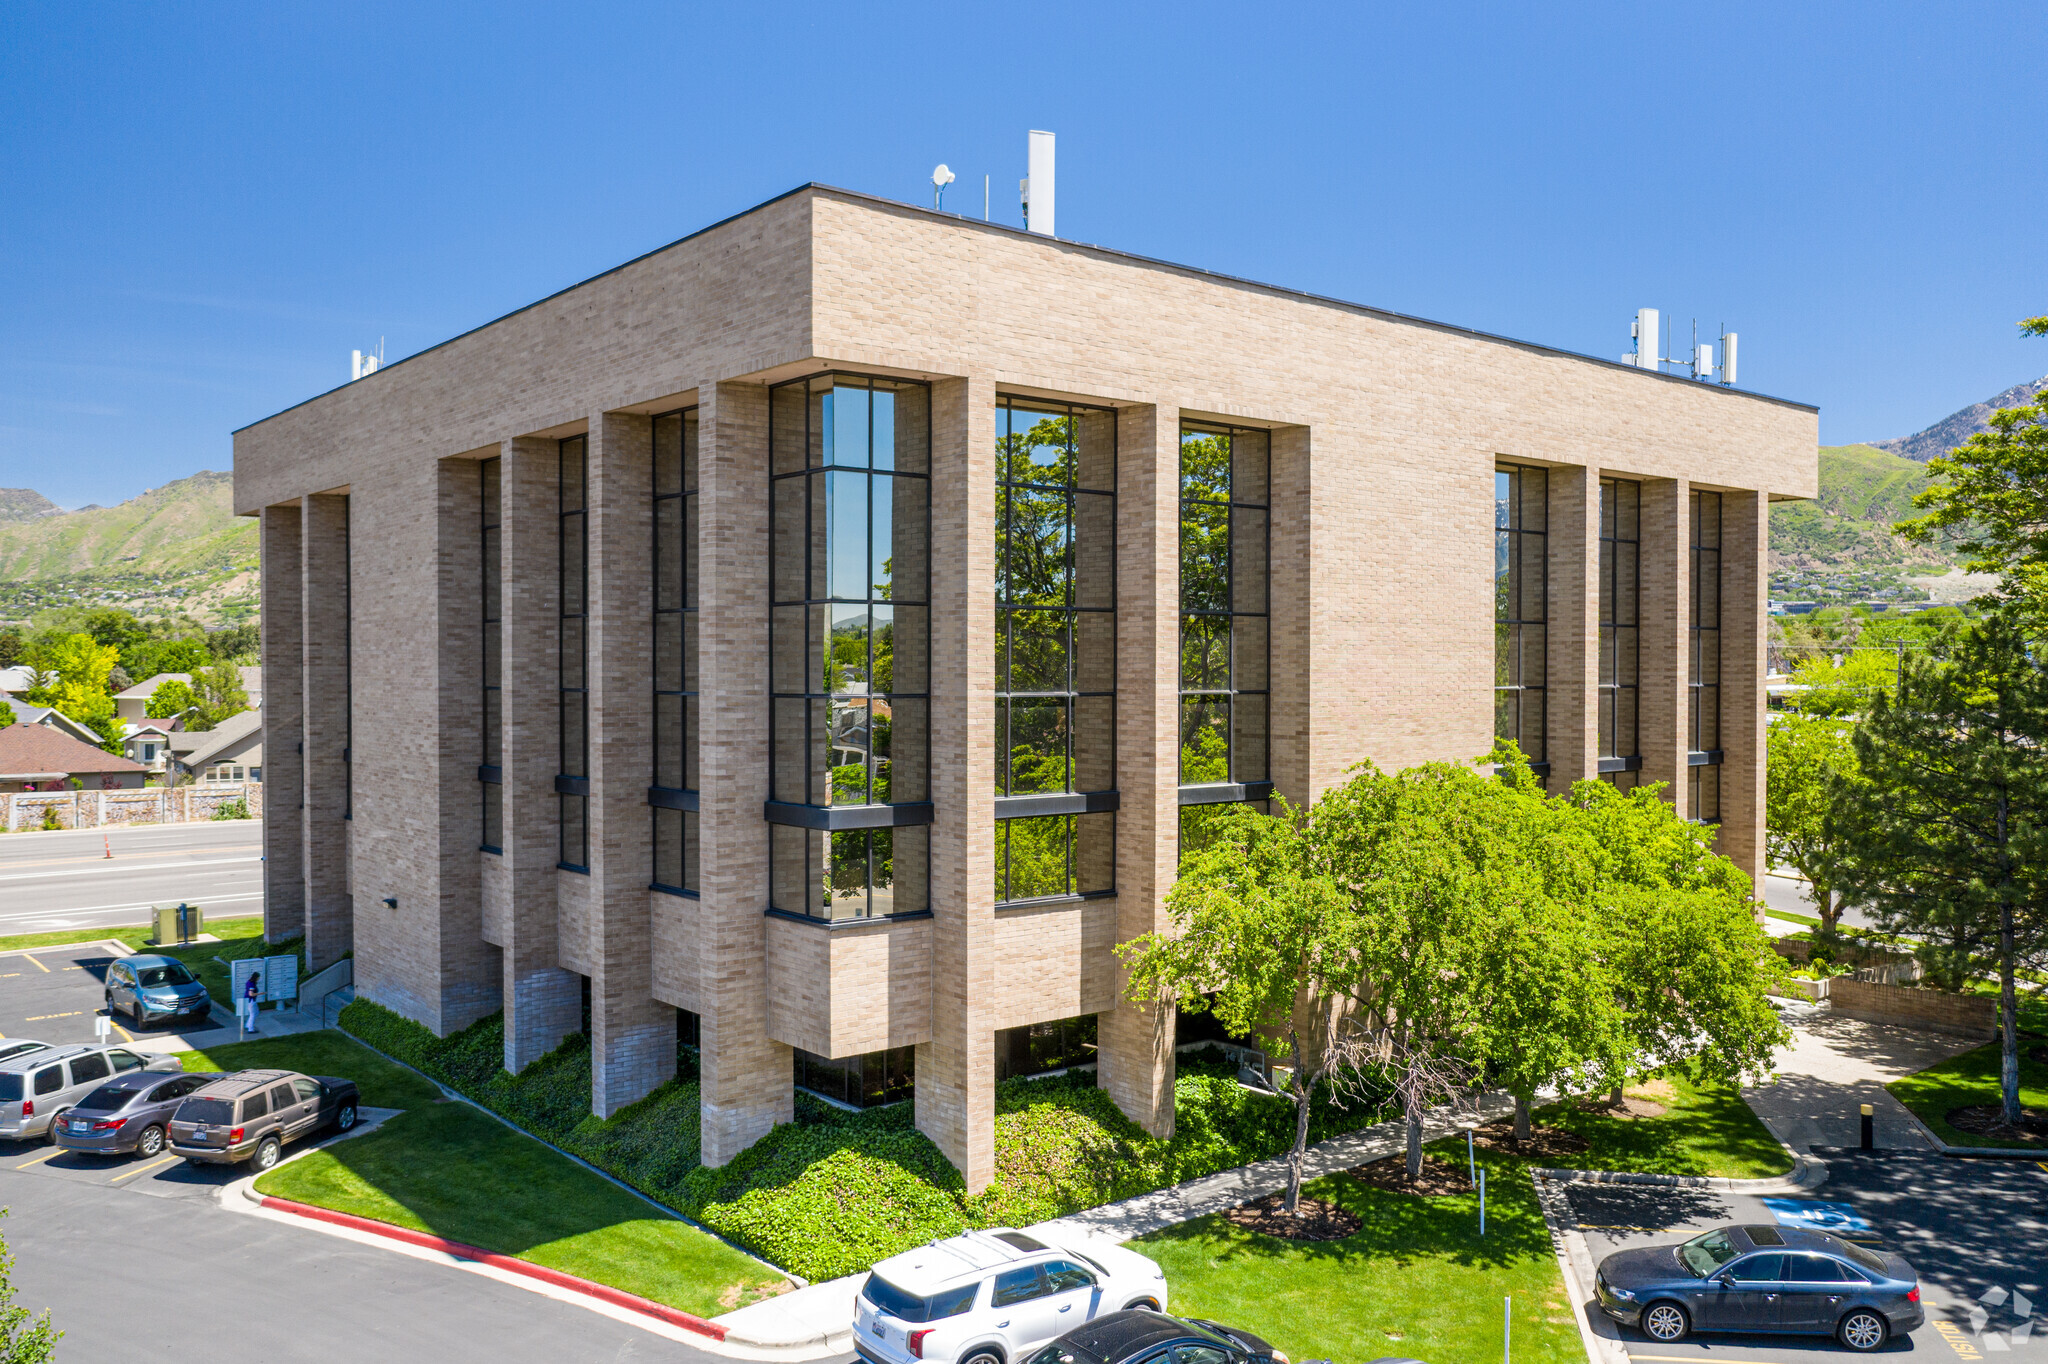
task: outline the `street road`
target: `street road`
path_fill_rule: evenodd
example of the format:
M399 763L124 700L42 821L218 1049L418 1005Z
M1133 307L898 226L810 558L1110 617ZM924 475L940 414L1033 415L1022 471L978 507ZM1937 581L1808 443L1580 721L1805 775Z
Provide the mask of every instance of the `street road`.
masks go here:
M95 928L147 923L152 904L184 900L199 906L212 918L255 916L262 913L262 824L258 821L211 822L54 832L18 832L0 836L0 936L74 928Z
M573 1305L453 1268L265 1219L227 1212L215 1203L215 1186L234 1176L193 1171L171 1159L161 1177L133 1162L54 1157L18 1170L51 1148L8 1145L0 1165L0 1202L10 1209L0 1229L17 1257L12 1275L17 1305L49 1310L65 1337L56 1347L59 1360L119 1360L167 1354L201 1356L212 1364L268 1364L305 1360L680 1361L701 1364L720 1358ZM79 1169L43 1170L67 1159Z
M1808 897L1809 886L1805 881L1783 876L1767 874L1764 879L1764 899L1769 907L1779 911L1817 917L1817 911ZM1843 912L1841 922L1844 927L1871 928L1875 926L1872 920L1860 910L1851 908Z

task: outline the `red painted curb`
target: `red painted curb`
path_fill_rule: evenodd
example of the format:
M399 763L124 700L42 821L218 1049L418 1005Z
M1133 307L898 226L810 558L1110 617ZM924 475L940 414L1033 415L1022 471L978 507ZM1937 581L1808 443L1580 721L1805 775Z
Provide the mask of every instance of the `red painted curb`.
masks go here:
M388 1223L269 1196L261 1196L260 1205L270 1209L388 1237L569 1289L722 1341L726 1340L727 1327L633 1294L526 1261Z

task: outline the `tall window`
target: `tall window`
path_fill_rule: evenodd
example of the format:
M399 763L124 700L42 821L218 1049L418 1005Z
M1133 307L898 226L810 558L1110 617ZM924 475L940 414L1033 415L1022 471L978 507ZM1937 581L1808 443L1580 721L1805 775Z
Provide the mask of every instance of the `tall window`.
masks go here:
M1115 413L1110 410L1006 397L997 402L995 769L996 795L995 900L1001 902L1110 891L1113 887L1115 815Z
M1634 788L1641 763L1638 730L1639 709L1640 485L1629 480L1603 479L1601 485L1600 574L1599 774L1623 790Z
M929 525L930 399L923 383L826 374L771 389L771 801L771 905L779 911L833 919L929 912Z
M483 799L483 816L480 844L484 851L501 852L503 843L502 763L502 671L501 460L494 458L479 461L480 497L480 619L482 638L480 679L483 725L479 778Z
M1547 769L1546 735L1547 515L1547 472L1541 469L1502 465L1496 469L1496 631L1495 738L1516 742L1531 763Z
M1691 512L1690 719L1689 811L1693 819L1708 823L1720 822L1721 704L1720 679L1721 657L1721 494L1696 491L1690 494Z
M698 414L694 408L653 418L653 471L654 749L652 790L654 864L652 882L656 889L693 895L699 887L697 736L699 727L697 640L698 622Z
M1180 597L1181 601L1181 785L1254 784L1268 781L1268 489L1269 437L1266 431L1185 423L1181 435Z
M555 783L559 804L559 866L583 872L588 866L588 834L587 513L586 508L587 436L575 436L558 443L558 725L560 762Z

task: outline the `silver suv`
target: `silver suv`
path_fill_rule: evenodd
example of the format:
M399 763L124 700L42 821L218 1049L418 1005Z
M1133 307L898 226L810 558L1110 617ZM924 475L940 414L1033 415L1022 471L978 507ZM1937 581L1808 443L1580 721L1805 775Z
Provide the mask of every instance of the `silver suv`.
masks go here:
M182 1072L182 1062L172 1055L140 1053L124 1048L89 1043L46 1047L0 1060L0 1140L32 1140L48 1134L52 1121L113 1076L136 1071Z

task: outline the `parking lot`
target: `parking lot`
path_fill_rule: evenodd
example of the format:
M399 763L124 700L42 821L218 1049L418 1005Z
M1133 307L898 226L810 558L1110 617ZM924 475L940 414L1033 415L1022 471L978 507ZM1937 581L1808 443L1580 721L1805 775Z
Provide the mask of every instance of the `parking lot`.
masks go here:
M0 1036L32 1038L51 1043L95 1041L95 1018L102 1010L104 976L115 956L106 944L88 943L0 954ZM175 1049L185 1044L202 1045L235 1040L237 1034L233 1010L218 1000L205 1026L165 1021L139 1030L117 1015L112 1038L150 1050ZM184 1038L184 1044L169 1039Z
M1760 1195L1658 1186L1577 1184L1565 1186L1568 1203L1596 1264L1614 1250L1674 1242L1730 1222L1813 1226L1909 1260L1918 1271L1929 1322L1909 1337L1891 1340L1880 1353L1980 1360L1988 1354L2048 1350L2048 1166L2029 1161L1971 1160L1910 1151L1864 1152L1823 1148L1813 1152L1830 1166L1826 1183L1804 1195ZM1666 1346L1626 1327L1620 1331L1632 1361L1716 1360L1724 1364L1792 1364L1822 1353L1847 1354L1832 1338L1709 1334ZM2024 1320L2015 1309L2031 1308Z

